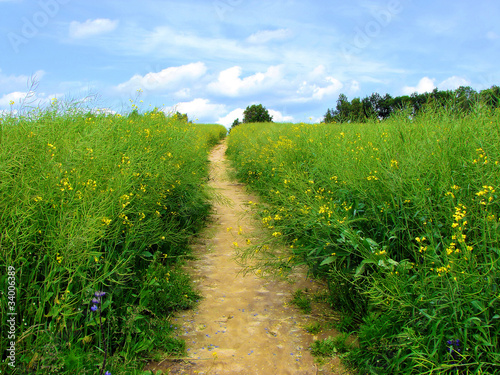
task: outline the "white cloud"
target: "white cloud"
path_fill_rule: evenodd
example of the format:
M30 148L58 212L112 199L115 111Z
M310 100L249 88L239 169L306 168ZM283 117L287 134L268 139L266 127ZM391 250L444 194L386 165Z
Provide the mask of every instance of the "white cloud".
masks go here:
M199 26L194 26L189 29L190 30L165 26L156 27L152 30L147 30L139 28L132 28L124 31L127 35L120 40L119 47L128 54L133 54L141 56L145 54L154 54L155 57L164 57L170 59L174 57L185 59L186 55L203 56L213 59L215 53L219 61L233 61L238 60L248 61L258 56L263 60L269 55L274 55L275 53L264 46L258 45L250 45L232 37L213 37L208 30L199 31Z
M39 82L45 74L44 70L39 70L35 72L32 76L22 75L17 76L13 75L6 75L2 74L0 68L0 90L4 91L20 91L21 87L25 90L31 82L33 78L35 82Z
M34 91L16 91L3 95L0 99L0 107L10 107L12 101L14 102L13 107L20 107L21 104L26 105L44 107L50 104L54 98L62 98L65 96L62 94L48 94L41 92L41 93Z
M279 111L278 111L270 109L268 111L271 116L272 116L273 122L293 122L294 120L293 116L288 116L284 115Z
M422 94L420 93L431 92L437 87L434 84L435 80L428 77L423 77L419 82L416 87L405 86L402 90L403 91L403 95L410 95L416 92L417 93Z
M296 93L300 96L296 99L293 101L302 102L306 102L314 100L322 100L326 97L334 95L339 93L344 86L341 82L333 77L325 77L322 82L327 84L322 86L316 84L312 84L304 80L300 85L300 86Z
M441 90L454 90L461 86L470 86L470 82L466 79L462 77L454 76L452 76L439 84L438 87Z
M326 77L326 79L325 80L330 84L324 87L315 87L314 90L313 95L313 99L318 100L322 100L325 96L329 96L337 93L342 89L343 85L340 81L332 77Z
M203 62L198 62L176 67L170 67L156 73L151 72L143 76L139 75L134 75L129 81L119 84L116 89L123 92L134 91L138 89L149 90L153 91L171 89L177 87L183 83L197 80L205 74L207 70L207 68ZM185 89L178 92L181 96L188 93Z
M231 126L234 121L234 120L238 118L240 122L243 120L244 114L244 109L242 108L237 108L229 113L225 116L219 118L216 122L216 123L221 124L228 128Z
M234 66L219 73L218 80L209 84L208 89L216 94L233 97L251 94L270 88L282 79L283 75L281 66L270 66L264 74L260 72L242 79L240 77L242 72L242 68L238 66Z
M27 96L28 92L20 92L16 91L8 94L3 95L0 99L0 107L10 107L10 103L13 101L15 105L19 105L23 99Z
M324 65L322 64L318 66L309 74L309 77L311 80L322 79L327 75L326 69Z
M177 98L182 99L186 99L190 97L191 96L191 92L190 88L184 88L178 91L174 94Z
M273 40L283 40L289 38L293 33L288 29L279 29L277 30L267 30L259 31L251 35L247 38L247 42L254 44L264 44L269 42Z
M189 119L195 120L201 118L206 119L213 122L216 118L220 117L222 113L226 112L226 106L222 104L213 104L207 99L198 98L188 102L181 102L174 106L175 107L166 108L164 112L173 112L178 111L181 113L186 113Z
M69 28L69 33L70 37L75 38L85 38L101 34L110 32L116 29L118 25L119 21L118 20L102 19L89 20L82 23L77 21L71 21Z
M221 124L228 128L229 128L237 117L241 123L244 117L244 108L237 108L232 111L226 115L218 119L215 123ZM293 122L294 120L293 116L288 116L284 115L279 111L268 109L268 113L272 116L273 122L283 122L287 123L289 122Z

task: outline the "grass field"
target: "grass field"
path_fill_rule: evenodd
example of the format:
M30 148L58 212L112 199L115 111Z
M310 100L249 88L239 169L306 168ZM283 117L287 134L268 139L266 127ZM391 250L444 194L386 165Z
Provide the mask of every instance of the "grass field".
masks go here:
M54 100L51 107L15 117L7 116L0 120L0 263L14 278L3 272L1 278L2 292L1 317L17 312L15 327L15 371L6 359L0 365L1 373L53 373L96 374L102 369L114 373L132 373L144 365L144 360L163 353L183 354L185 344L173 335L175 329L169 319L173 312L193 306L200 297L193 290L189 279L179 266L188 254L188 242L202 225L210 210L209 197L206 189L208 152L227 132L222 125L195 125L155 110L144 114L116 115L93 114L67 109ZM9 348L10 341L7 330L1 330L1 348ZM17 293L7 295L8 285Z
M250 245L242 256L258 260L253 266L259 274L286 274L296 266L306 265L311 273L328 284L327 301L344 316L338 327L345 335L312 345L316 354L342 353L343 359L364 374L495 374L500 362L500 246L500 113L478 108L468 116L430 110L413 119L404 111L382 122L359 124L244 124L234 127L229 135L227 153L239 178L263 199L257 210L269 236ZM179 265L189 256L189 242L203 225L210 211L210 193L207 188L209 149L227 134L221 125L197 125L156 110L142 114L112 115L85 113L54 101L48 109L0 118L0 263L6 271L1 277L2 293L1 316L16 313L13 332L2 323L1 348L9 348L14 339L16 368L12 373L7 357L0 364L1 373L140 374L145 361L168 353L177 356L185 355L185 343L177 338L170 318L174 312L192 307L200 297ZM358 347L346 345L350 332L358 336Z
M491 374L499 372L500 354L500 273L499 269L500 209L500 111L492 112L479 108L467 116L430 110L413 119L404 112L385 121L362 124L245 124L234 127L229 136L227 153L241 181L246 183L263 198L264 203L258 207L263 224L269 228L269 237L265 243L257 244L244 255L258 260L258 272L284 274L296 265L306 264L312 274L326 279L329 286L329 301L332 307L343 312L344 318L339 329L357 334L360 345L343 356L347 362L361 369L361 373L388 374ZM274 244L288 246L288 252L274 252Z

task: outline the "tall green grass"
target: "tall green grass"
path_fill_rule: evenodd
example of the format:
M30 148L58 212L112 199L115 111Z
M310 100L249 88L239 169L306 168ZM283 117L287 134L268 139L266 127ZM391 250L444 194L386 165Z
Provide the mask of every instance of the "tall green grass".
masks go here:
M55 100L51 107L16 117L6 116L0 120L0 262L2 269L15 266L17 291L16 302L16 373L63 373L96 374L104 356L103 342L97 317L90 309L94 291L106 291L102 304L108 358L106 369L114 373L132 373L144 365L142 361L160 352L182 353L185 345L176 338L168 318L175 311L192 306L199 297L191 287L189 279L178 267L180 261L187 256L189 239L202 225L210 209L206 187L209 148L225 136L226 128L216 125L194 125L165 115L157 110L140 115L136 111L128 115L102 115L64 109ZM0 283L4 294L7 290L7 272L2 272ZM0 308L2 318L8 313L5 293ZM3 330L0 339L2 350L8 346L7 334ZM0 366L2 373L7 372L7 363L3 360Z
M500 273L499 269L500 209L500 113L479 108L467 116L429 109L413 120L404 111L389 120L364 124L243 124L233 129L228 140L228 155L236 169L238 178L249 184L264 200L261 210L262 221L270 230L269 242L287 243L290 253L275 253L267 244L251 250L251 254L261 260L258 266L283 273L299 264L307 264L311 272L328 281L331 306L345 313L341 329L358 331L360 348L351 350L347 358L364 373L389 374L494 374L500 369Z

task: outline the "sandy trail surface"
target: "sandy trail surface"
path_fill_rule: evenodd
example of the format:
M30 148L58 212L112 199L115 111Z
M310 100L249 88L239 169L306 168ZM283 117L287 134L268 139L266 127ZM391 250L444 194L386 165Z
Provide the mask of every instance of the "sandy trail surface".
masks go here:
M306 316L289 304L292 292L299 288L314 288L314 283L303 275L297 275L294 284L261 278L253 274L241 274L242 268L235 260L235 246L245 246L248 239L254 242L259 240L252 237L259 225L252 217L248 207L248 201L257 202L257 198L247 193L243 185L230 180L227 174L228 166L225 156L226 146L224 142L214 148L210 156L210 184L222 198L216 200L211 222L193 249L196 260L188 262L188 268L203 297L196 309L182 313L174 320L179 327L179 336L187 341L188 357L180 360L167 360L149 365L147 369L162 370L166 374L260 374L264 375L293 374L313 375L318 374L348 374L336 359L323 366L316 364L308 348L313 340L329 335L324 333L316 337L305 331L303 326L312 322Z

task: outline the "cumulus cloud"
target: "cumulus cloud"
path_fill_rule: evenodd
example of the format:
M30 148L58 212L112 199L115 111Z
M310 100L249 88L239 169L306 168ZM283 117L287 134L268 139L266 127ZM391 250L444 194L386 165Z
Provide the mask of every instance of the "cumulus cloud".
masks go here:
M33 79L36 82L41 80L45 74L44 70L39 70L35 72L32 76L22 75L6 75L2 73L0 68L0 90L4 91L20 91L22 86L23 89L27 87Z
M69 27L69 33L70 37L79 39L93 36L110 32L116 29L118 25L119 21L118 20L102 19L89 20L84 22L72 21Z
M8 94L3 95L0 99L0 107L10 107L12 101L15 105L19 105L20 103L28 94L27 92L20 92L16 91Z
M277 30L265 30L259 31L251 35L247 38L247 42L254 44L264 44L274 40L284 40L290 37L293 33L288 29L279 29Z
M271 87L282 79L283 75L281 66L270 66L264 74L260 72L242 79L240 77L242 73L242 68L238 66L234 66L219 73L217 81L209 84L208 89L213 92L220 95L235 97L245 95L256 93L263 90Z
M214 121L223 114L226 110L226 106L223 104L216 104L210 103L210 100L206 99L198 98L188 102L181 102L174 106L166 109L165 110L166 113L178 111L181 113L186 113L190 119L202 119L210 121Z
M271 116L272 116L273 122L293 122L294 120L293 116L290 116L284 115L279 111L278 111L270 109L268 111Z
M307 82L309 81L303 81L300 85L297 91L299 97L294 101L301 102L306 102L314 100L318 101L322 100L326 97L334 95L339 93L344 86L339 80L329 76L323 79L323 85Z
M158 91L159 90L174 89L184 83L196 81L206 73L207 69L204 63L198 62L176 67L170 67L156 73L152 72L148 73L144 76L136 74L129 80L116 86L116 90L124 92L134 91L138 89ZM179 96L184 97L188 94L188 91L183 90L178 91Z
M415 92L420 94L423 93L428 92L432 92L436 87L434 84L435 80L428 77L423 77L419 82L416 87L406 86L403 89L403 95L410 95Z
M18 108L21 104L26 105L34 105L42 107L50 104L54 98L61 98L65 96L62 94L48 94L43 92L39 93L34 91L16 91L6 94L0 97L0 107L10 107L12 102L14 102L13 106Z
M462 77L454 76L453 76L449 78L440 83L438 86L440 90L454 90L461 86L470 86L470 82L466 79Z
M244 114L244 109L242 108L237 108L229 113L225 116L219 118L216 122L216 123L221 124L228 128L231 126L234 121L234 120L238 118L240 122L243 120Z
M215 123L221 124L228 128L231 126L234 121L237 117L241 123L244 117L244 108L238 108L233 110L225 116L219 118ZM293 116L283 115L280 111L268 109L269 114L272 116L273 122L293 122L294 120Z

